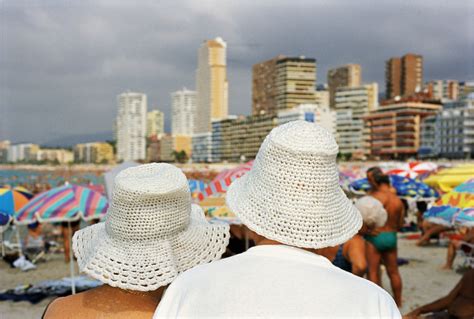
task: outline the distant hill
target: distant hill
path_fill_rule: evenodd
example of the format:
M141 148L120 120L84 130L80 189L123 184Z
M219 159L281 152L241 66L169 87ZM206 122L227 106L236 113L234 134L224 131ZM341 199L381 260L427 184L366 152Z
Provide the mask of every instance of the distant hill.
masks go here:
M51 147L71 147L75 145L75 144L91 142L100 141L113 140L113 131L108 131L106 132L100 132L88 134L71 135L67 135L61 136L51 140L41 143L42 146Z

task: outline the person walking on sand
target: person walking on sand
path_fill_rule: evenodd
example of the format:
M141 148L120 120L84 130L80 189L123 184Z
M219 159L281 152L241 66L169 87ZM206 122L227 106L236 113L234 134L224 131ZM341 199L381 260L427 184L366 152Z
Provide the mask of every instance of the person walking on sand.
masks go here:
M383 205L388 215L388 219L384 226L376 229L372 235L366 235L366 240L370 243L367 247L368 269L368 279L380 286L381 284L380 264L383 263L386 268L393 292L396 304L401 308L402 302L402 282L397 263L397 231L403 226L404 214L404 206L402 202L390 186L390 178L377 167L372 167L367 172L367 177L371 187L370 195L379 200Z
M112 204L108 211L105 223L97 223L79 231L73 236L73 247L80 269L88 275L103 282L102 286L74 295L54 300L47 309L43 318L151 318L162 296L164 289L180 273L198 264L210 262L220 258L225 251L229 237L228 225L210 224L206 221L202 210L199 206L191 204L191 196L187 180L182 171L170 164L147 164L123 170L116 178Z
M338 173L336 161L338 147L332 135L325 129L313 123L301 121L293 121L273 129L263 142L250 171L232 183L227 191L226 200L227 205L248 229L249 236L257 245L243 253L205 265L201 265L182 274L169 286L153 318L193 318L298 317L329 318L333 317L368 318L401 318L400 314L391 296L385 291L369 281L338 268L331 263L340 245L354 236L362 225L361 215L344 194L338 183Z

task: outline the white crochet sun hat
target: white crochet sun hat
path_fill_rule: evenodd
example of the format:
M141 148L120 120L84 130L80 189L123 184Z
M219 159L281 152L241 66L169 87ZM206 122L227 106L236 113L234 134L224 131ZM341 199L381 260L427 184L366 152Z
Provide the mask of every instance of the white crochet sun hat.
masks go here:
M367 195L360 198L354 204L361 214L363 221L369 226L373 225L376 227L380 227L384 226L387 220L388 215L382 203L377 199L371 196Z
M247 227L264 237L292 246L307 248L320 248L336 246L345 242L356 234L362 225L361 215L348 199L340 187L336 159L338 147L332 135L325 129L313 123L302 121L293 121L273 129L262 144L251 169L247 174L232 183L227 192L226 201L228 206Z
M115 179L113 201L107 213L105 222L90 226L75 233L73 240L73 248L81 271L111 286L129 290L150 291L170 283L178 274L199 264L206 263L219 259L224 252L229 240L229 229L227 225L219 224L208 224L202 210L199 206L191 204L191 196L187 180L182 171L170 164L156 163L129 168L119 173Z

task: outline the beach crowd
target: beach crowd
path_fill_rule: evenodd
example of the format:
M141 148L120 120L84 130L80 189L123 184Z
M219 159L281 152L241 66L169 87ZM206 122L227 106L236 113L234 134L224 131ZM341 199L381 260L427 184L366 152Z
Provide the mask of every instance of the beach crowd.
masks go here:
M115 179L113 195L105 222L93 221L81 230L78 223L61 225L65 242L73 233L72 248L81 271L102 282L101 286L73 295L53 300L45 310L43 318L109 318L254 317L378 318L402 318L402 279L398 268L400 263L397 248L397 234L403 226L407 208L391 185L389 177L378 166L367 169L367 176L371 189L366 195L354 201L348 199L340 187L336 161L338 146L330 133L314 123L296 121L274 128L262 144L250 171L230 185L226 195L226 204L243 225L207 222L202 208L192 202L187 178L180 169L170 164L161 163L145 164L123 170ZM468 269L453 290L443 297L404 314L403 318L474 318L474 269ZM474 228L461 228L448 245L445 269L451 269L458 250L468 251L474 247ZM453 230L421 220L426 207L419 205L419 224L423 234L417 244L422 246L443 232ZM382 265L390 280L392 295L381 288ZM34 241L41 237L41 226L31 225L27 239ZM70 262L68 250L65 254L66 261Z

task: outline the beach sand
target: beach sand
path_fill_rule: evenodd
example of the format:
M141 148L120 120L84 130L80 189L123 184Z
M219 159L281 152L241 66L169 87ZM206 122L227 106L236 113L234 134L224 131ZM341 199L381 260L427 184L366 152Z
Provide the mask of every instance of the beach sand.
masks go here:
M448 293L462 276L453 271L442 271L439 267L443 264L446 254L446 247L435 246L423 247L416 247L414 240L401 239L399 243L400 251L399 256L409 260L409 264L400 267L403 283L403 298L404 304L400 312L405 313L417 306L430 302ZM5 262L0 262L0 289L13 288L18 285L38 282L42 280L63 278L69 275L69 266L63 262L63 255L52 255L48 261L38 264L38 269L25 273L15 269L11 269ZM40 303L33 305L27 302L0 301L0 319L29 318L40 318L44 309L51 300L45 300ZM390 286L386 275L383 274L383 285L390 293ZM457 258L455 266L462 262L462 258Z

